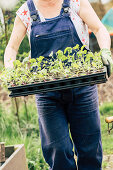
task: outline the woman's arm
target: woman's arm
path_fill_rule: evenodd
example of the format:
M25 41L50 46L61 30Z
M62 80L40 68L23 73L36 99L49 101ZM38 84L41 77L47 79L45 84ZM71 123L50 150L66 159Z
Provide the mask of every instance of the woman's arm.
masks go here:
M16 16L13 29L10 39L7 46L5 50L4 59L4 64L6 68L11 67L12 69L13 65L13 61L17 60L16 59L16 56L20 45L23 39L26 34L27 29L26 28L22 21L21 20L18 16Z
M79 15L84 22L85 22L95 35L99 44L99 45L101 49L104 48L110 49L111 43L110 37L108 32L104 26L101 22L100 20L93 9L88 0L80 0L80 8Z

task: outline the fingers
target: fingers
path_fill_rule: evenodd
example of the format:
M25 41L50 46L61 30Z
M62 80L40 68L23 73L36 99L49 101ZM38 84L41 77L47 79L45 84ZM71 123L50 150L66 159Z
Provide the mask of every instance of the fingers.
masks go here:
M113 66L113 61L111 57L109 59L110 64L112 64Z
M103 64L106 66L110 65L109 64L108 60L104 57L102 56L101 56Z
M111 75L111 65L109 61L108 60L108 65L106 65L107 69L107 71L108 79Z

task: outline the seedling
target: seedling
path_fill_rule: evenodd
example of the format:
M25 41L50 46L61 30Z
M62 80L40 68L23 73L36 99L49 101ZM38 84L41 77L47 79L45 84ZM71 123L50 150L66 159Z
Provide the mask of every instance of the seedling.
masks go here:
M29 84L44 82L57 80L75 77L86 75L88 75L99 72L102 72L104 67L101 58L101 54L99 51L97 54L97 52L93 54L91 51L87 51L83 45L80 49L78 43L75 47L71 48L72 47L68 47L63 51L59 50L56 52L56 56L54 58L53 52L49 55L49 59L45 60L44 56L41 56L35 59L36 58L29 59L28 57L26 58L21 62L18 60L14 61L14 68L8 68L6 69L4 68L0 76L0 78L2 81L2 85L6 87L11 87L24 85Z

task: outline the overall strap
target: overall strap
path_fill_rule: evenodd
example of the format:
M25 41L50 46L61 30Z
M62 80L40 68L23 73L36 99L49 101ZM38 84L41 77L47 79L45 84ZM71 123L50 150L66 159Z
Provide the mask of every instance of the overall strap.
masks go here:
M33 0L27 0L27 4L30 12L30 14L32 21L41 21L37 10L36 10Z
M63 13L67 13L65 14L69 13L70 4L70 0L64 0L63 4L62 5L62 9Z

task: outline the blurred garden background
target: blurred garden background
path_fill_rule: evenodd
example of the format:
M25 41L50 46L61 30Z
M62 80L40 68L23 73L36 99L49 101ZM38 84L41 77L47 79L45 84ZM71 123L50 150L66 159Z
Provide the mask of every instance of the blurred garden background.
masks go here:
M22 97L14 98L9 98L9 92L5 89L0 86L0 142L5 142L5 145L9 145L22 144L22 142L25 146L26 154L29 170L47 170L49 169L42 155L41 145L40 138L38 122L38 118L35 101L35 96ZM105 170L110 169L108 170L113 170L113 129L109 135L107 129L107 124L104 119L108 116L113 116L113 73L109 80L106 84L98 85L99 100L100 110L101 126L102 134L103 154L104 152L103 169ZM3 61L4 51L8 42L13 26L14 20L16 13L17 9L26 1L24 0L19 0L19 1L15 8L12 11L0 9L0 73L3 68ZM112 1L108 0L97 0L99 1L90 0L91 3L96 12L101 20L105 14L111 9L113 4L113 0ZM18 52L17 59L22 60L29 55L29 44L27 36L26 36L23 41ZM90 46L92 50L97 51L99 50L98 45L94 36L90 30ZM111 40L112 38L112 31L110 28ZM113 42L111 51L113 51Z

